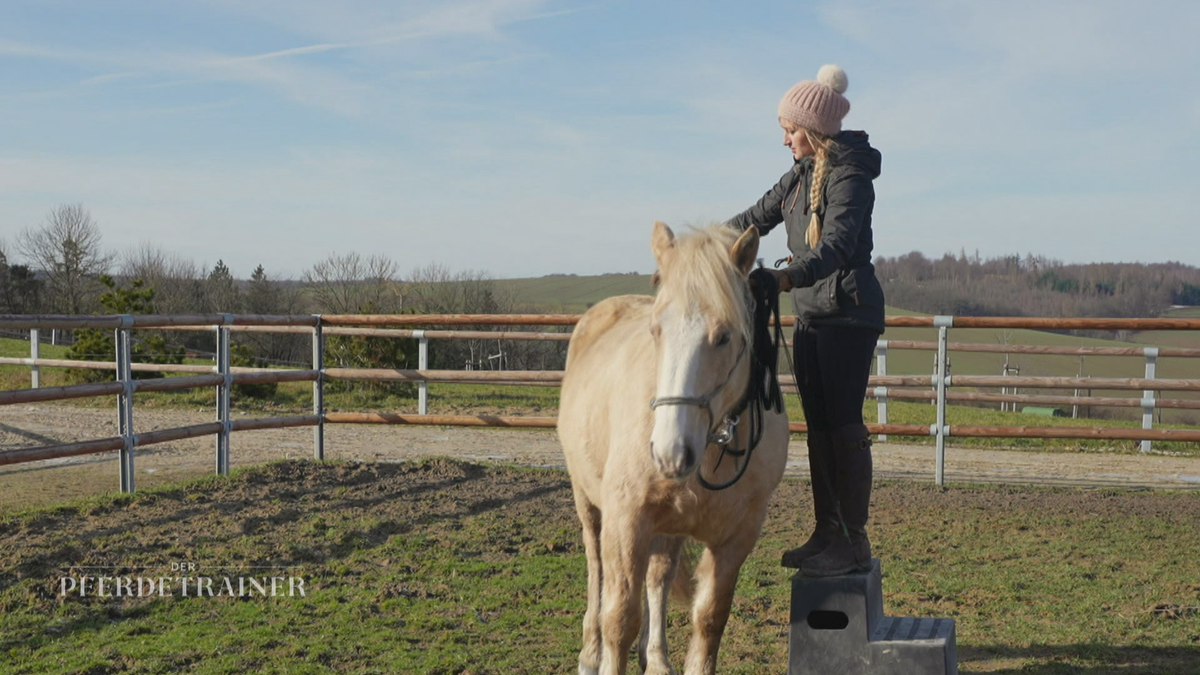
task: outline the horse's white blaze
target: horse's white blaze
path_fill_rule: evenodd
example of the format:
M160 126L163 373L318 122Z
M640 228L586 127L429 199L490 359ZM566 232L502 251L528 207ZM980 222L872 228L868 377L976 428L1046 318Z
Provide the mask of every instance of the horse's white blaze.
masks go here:
M707 345L707 324L698 313L690 312L686 315L672 305L666 309L660 318L661 332L659 363L656 397L701 397L710 392L714 385L700 375L708 371L703 362ZM663 475L672 478L684 476L696 466L706 446L710 421L705 409L693 404L667 404L654 409L654 423L651 435L651 451L657 467Z

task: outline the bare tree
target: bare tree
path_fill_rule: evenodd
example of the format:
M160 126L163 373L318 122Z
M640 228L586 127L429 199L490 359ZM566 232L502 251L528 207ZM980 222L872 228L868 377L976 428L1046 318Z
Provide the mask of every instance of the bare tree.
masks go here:
M20 313L13 309L14 302L10 268L10 260L8 255L6 242L0 238L0 312L5 313Z
M0 238L0 313L18 314L33 313L41 310L40 304L42 283L28 266L16 264L10 256L7 243Z
M398 284L398 268L392 260L385 256L377 254L364 257L354 252L347 254L331 254L303 274L303 282L308 286L317 311L332 313L388 313L399 311L404 305L402 292Z
M107 272L113 257L101 251L101 232L89 213L80 203L56 206L47 216L46 223L40 229L29 228L22 232L17 243L18 248L31 264L41 269L46 274L49 299L55 310L70 314L83 314L95 307L99 288L98 277Z
M519 308L512 294L501 289L485 271L469 270L455 273L441 265L434 263L414 270L405 286L405 293L409 308L421 314L496 314L517 312ZM431 345L431 367L453 369L464 368L503 369L560 369L565 360L565 343L545 341L475 340L438 341ZM499 330L541 330L537 327L514 327Z
M147 286L156 289L155 303L159 311L166 314L175 314L201 311L203 305L200 269L194 261L166 251L156 244L144 242L136 248L127 250L121 255L120 275L128 279L142 279Z
M511 299L499 292L490 276L484 271L470 270L453 273L441 264L431 263L412 272L405 286L409 307L422 314L444 314L457 313L490 314L510 310Z

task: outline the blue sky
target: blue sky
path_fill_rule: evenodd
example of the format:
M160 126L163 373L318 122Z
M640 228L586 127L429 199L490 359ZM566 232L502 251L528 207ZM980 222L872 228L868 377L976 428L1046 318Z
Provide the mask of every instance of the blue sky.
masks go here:
M1068 261L1200 262L1200 38L1200 4L1189 0L948 2L706 2L487 0L412 2L291 0L6 0L0 7L0 237L9 242L58 204L80 202L92 212L114 252L148 241L209 266L221 257L242 278L261 262L273 276L296 276L331 252L386 253L406 272L430 263L507 277L653 270L648 240L654 219L679 226L722 220L750 205L791 165L774 113L781 93L831 61L847 70L852 108L844 127L867 130L884 157L875 216L876 255L969 251L986 256L1032 252ZM765 239L764 258L783 254L786 236L778 230Z

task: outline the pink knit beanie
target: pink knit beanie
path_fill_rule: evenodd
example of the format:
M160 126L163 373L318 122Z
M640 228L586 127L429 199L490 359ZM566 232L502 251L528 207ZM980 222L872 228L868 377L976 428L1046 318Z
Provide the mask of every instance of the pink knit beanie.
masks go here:
M821 67L816 80L803 81L793 86L781 99L778 110L778 117L792 122L799 126L827 136L833 136L841 130L841 120L850 110L850 102L842 95L848 87L848 80L844 71L836 65L828 64Z

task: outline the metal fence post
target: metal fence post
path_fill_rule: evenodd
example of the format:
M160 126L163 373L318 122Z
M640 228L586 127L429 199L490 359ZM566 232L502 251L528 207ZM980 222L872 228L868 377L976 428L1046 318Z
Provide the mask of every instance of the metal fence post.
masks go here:
M230 468L231 394L232 378L230 358L231 342L231 332L229 328L233 321L232 314L224 314L223 324L216 327L216 371L224 377L223 382L217 385L216 394L217 421L223 426L216 436L215 448L216 452L216 474L221 475L228 475Z
M135 488L134 465L134 452L136 441L133 430L133 386L131 366L131 327L133 323L133 317L129 315L121 315L119 328L115 330L117 371L117 380L123 384L122 392L118 394L118 431L124 442L119 454L120 488L123 493L132 493Z
M876 387L875 392L877 403L877 421L881 424L888 424L888 391L887 387ZM877 376L887 376L887 364L888 344L888 340L879 340L877 344L877 349L876 366ZM885 442L889 439L887 434L878 434L877 440Z
M936 452L935 483L940 486L944 485L945 442L949 429L946 423L946 395L949 382L948 367L948 329L953 326L953 316L935 316L934 325L938 330L938 342L936 384L937 389L936 436Z
M324 368L323 364L324 342L321 319L321 315L314 315L316 320L313 330L312 347L313 370L317 371L317 377L313 383L313 412L317 417L317 423L314 427L314 459L319 460L324 460L324 417L323 388Z
M37 328L30 328L30 357L34 362L31 366L31 388L36 389L40 387L40 366L36 365L36 360L40 358L40 330Z
M428 369L428 350L429 340L425 333L425 330L413 330L413 337L418 339L419 343L418 348L418 369L424 371ZM422 379L418 384L418 414L424 415L428 414L428 382Z
M1155 405L1155 390L1145 390L1142 399L1143 413L1142 428L1148 430L1152 428ZM1157 347L1149 347L1144 349L1145 359L1145 379L1156 379L1156 363L1159 351ZM1141 442L1141 452L1146 453L1151 452L1153 442L1147 439Z

